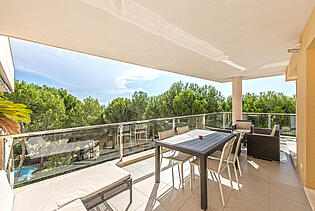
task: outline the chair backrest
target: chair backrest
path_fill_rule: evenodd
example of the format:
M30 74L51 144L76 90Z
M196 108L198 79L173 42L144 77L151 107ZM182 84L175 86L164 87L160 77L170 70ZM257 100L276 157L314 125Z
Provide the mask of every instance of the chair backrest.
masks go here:
M278 125L274 125L274 127L270 135L273 136L275 136L278 128L280 126Z
M181 134L188 132L189 132L189 129L190 131L188 124L187 126L179 127L178 126L177 131L178 135Z
M233 159L233 163L235 163L236 159L237 158L239 149L241 144L241 140L243 139L244 135L243 133L240 133L239 137L238 137L235 149L235 151Z
M233 137L230 141L226 142L224 146L221 154L220 161L218 168L218 172L221 172L223 165L222 167L222 163L228 161L230 157L233 147L236 137Z
M238 129L251 130L252 125L252 121L250 120L237 120L236 123L236 129Z
M159 138L159 140L161 140L174 136L175 134L173 129L169 130L167 130L162 132L158 132Z

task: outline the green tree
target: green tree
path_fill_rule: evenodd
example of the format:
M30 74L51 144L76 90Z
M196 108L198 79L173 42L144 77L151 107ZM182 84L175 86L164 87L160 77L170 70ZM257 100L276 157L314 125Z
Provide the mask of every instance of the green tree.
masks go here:
M141 120L145 118L145 113L148 102L148 98L149 100L147 93L146 93L142 91L135 91L132 97L132 102L130 108L130 109L133 114L133 115L131 118L131 120Z
M103 115L105 122L110 123L123 122L130 121L130 117L132 116L132 111L131 113L130 107L132 106L132 102L130 99L124 98L115 98L105 109Z

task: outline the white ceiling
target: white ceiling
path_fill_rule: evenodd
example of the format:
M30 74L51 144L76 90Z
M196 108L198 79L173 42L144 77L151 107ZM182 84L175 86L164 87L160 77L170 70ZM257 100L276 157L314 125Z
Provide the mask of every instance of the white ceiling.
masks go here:
M241 76L247 79L279 75L284 74L290 56L287 52L288 48L297 43L300 35L315 4L315 0L261 0L257 1L249 0L161 0L157 1L139 0L40 0L0 0L0 34L107 58L187 75L220 82L230 81L234 77Z

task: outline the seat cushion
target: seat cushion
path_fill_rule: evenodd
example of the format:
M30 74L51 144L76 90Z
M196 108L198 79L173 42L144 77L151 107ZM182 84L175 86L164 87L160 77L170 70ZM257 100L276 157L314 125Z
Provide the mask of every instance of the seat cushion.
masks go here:
M207 170L209 171L218 172L218 171L220 160L208 158L207 161ZM200 166L200 160L199 158L194 160L191 163L195 165ZM221 171L226 167L226 162L222 162Z
M240 121L236 123L236 129L247 130L251 130L252 124L252 122L244 122Z
M0 210L7 211L11 211L13 206L14 196L14 194L11 188L7 178L6 173L4 170L1 170L0 173Z
M86 198L94 194L110 188L122 181L130 178L130 173L112 164L106 163L80 170L60 176L40 182L25 186L20 188L14 189L15 198L14 203L14 211L30 211L55 210L64 206L78 199Z
M57 210L60 211L87 211L87 210L84 205L80 199L78 199L64 206Z
M237 129L232 132L241 133L250 133L251 131L252 130L242 129Z

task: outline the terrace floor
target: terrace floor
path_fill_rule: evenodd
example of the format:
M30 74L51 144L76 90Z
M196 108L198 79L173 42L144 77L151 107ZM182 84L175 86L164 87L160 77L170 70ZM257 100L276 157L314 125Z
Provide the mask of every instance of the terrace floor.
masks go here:
M226 172L223 176L223 184L224 195L226 202L226 207L222 207L219 191L218 184L209 177L208 182L208 210L240 210L244 211L249 210L267 210L272 211L307 210L312 210L307 199L289 156L285 149L281 154L281 162L279 163L262 160L246 156L246 151L242 151L240 158L243 172L243 176L240 178L241 190L237 190L235 182L232 191ZM183 211L188 210L200 210L199 176L193 183L193 189L189 189L189 164L184 165L185 189L179 188L179 183L177 166L174 167L175 172L175 183L174 187L172 186L171 167L167 160L163 160L162 165L161 180L160 184L156 184L154 180L154 158L150 158L127 166L123 168L131 173L133 180L133 202L129 206L129 191L122 193L109 200L101 209L112 210L160 210L179 210ZM196 168L196 175L198 173Z

